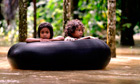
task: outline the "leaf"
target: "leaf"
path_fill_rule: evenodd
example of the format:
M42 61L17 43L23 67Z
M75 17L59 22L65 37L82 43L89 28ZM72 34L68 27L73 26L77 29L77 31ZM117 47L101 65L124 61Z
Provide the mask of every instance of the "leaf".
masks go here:
M126 23L122 25L124 26L122 27L126 27L129 28L133 25L130 23Z

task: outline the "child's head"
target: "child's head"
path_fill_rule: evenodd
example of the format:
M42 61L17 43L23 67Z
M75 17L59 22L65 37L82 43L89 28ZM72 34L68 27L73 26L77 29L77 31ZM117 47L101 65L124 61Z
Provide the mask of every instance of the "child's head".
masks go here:
M65 36L69 36L75 38L79 38L83 36L84 26L80 20L76 19L74 20L68 21L67 25L66 23L65 32Z
M49 39L53 38L53 28L51 24L47 22L43 22L45 23L41 23L38 28L38 36L41 38L45 39Z

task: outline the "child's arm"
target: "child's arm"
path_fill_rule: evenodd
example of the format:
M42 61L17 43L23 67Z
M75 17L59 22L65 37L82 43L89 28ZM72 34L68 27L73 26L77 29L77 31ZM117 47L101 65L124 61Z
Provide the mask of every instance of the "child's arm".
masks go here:
M31 42L43 42L52 41L50 39L46 39L38 38L28 38L27 37L26 42L30 43Z
M32 38L28 38L27 37L26 42L40 42L40 39Z
M64 41L64 37L62 36L58 36L52 39L49 40L53 41Z
M73 38L69 36L68 36L63 40L66 41L73 41L77 40L77 38Z
M90 39L90 37L88 36L84 37L82 37L78 40L85 39Z
M90 36L85 36L87 37L83 37L78 40L85 39L97 39L97 38Z

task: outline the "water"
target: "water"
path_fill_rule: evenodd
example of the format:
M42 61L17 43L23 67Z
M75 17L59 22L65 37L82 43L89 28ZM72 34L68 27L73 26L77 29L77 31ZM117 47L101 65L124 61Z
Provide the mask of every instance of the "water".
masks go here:
M92 83L97 84L140 84L140 55L117 55L117 58L112 58L110 64L103 70L84 70L62 71L48 71L30 70L24 70L12 69L9 64L6 57L7 51L5 51L9 49L9 47L0 47L3 51L0 52L0 84L94 84ZM129 50L128 48L127 50Z
M136 46L132 47L121 47L117 48L117 56L116 58L112 58L108 66L103 70L82 70L64 71L48 71L30 70L24 70L12 69L9 64L6 57L9 47L0 47L0 84L140 84L140 50L139 41L138 44Z

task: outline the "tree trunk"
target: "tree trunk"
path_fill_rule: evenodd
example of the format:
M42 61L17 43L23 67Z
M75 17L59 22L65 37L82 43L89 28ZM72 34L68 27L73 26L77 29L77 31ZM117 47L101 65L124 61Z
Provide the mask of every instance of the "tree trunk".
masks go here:
M19 42L24 42L26 40L27 36L27 0L19 0Z
M111 57L116 57L116 43L115 39L116 29L116 0L108 0L108 15L107 22L108 20L107 27L107 43L109 46L111 50Z
M2 10L1 9L2 0L0 0L0 20L4 19L2 15L2 11L1 13Z
M33 0L34 6L34 33L33 34L35 39L36 37L36 0Z
M79 19L78 15L79 14L74 11L78 9L78 4L79 0L71 0L71 14L74 20L75 19Z
M70 20L71 14L71 0L63 0L63 29L65 29L65 26L68 20Z
M140 0L122 0L121 3L122 14L121 19L121 45L133 46L134 45L134 41L133 37L134 31L133 32L134 27L139 20L140 22L140 11L138 11L140 8ZM130 24L130 26L126 26L125 24Z

